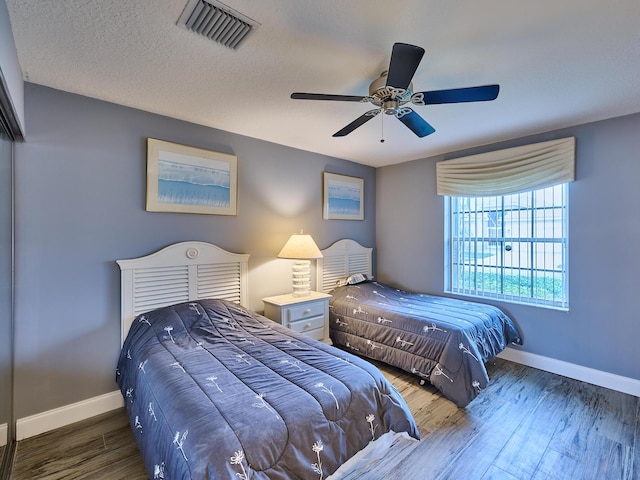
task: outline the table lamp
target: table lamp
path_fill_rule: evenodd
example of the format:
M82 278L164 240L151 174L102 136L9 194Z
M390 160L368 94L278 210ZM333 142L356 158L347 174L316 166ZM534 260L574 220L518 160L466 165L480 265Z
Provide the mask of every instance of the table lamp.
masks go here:
M292 269L292 274L293 296L298 298L310 295L310 259L315 259L324 257L310 235L303 234L301 230L300 234L293 234L286 243L278 255L278 258L291 259L295 260Z

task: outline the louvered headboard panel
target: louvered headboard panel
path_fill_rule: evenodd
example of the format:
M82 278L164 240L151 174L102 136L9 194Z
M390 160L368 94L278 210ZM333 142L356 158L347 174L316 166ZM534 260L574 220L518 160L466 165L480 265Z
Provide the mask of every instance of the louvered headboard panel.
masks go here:
M174 244L152 254L138 258L117 261L121 271L121 343L125 339L134 318L141 313L172 304L204 298L215 298L229 300L244 306L248 305L248 254L238 254L229 252L209 243L192 241Z
M180 266L178 267L154 268L141 268L132 271L134 295L132 299L133 303L133 315L135 316L153 309L189 300L188 266Z
M197 270L198 278L197 287L198 285L197 298L216 298L228 300L240 304L247 303L242 301L241 265L237 262L233 263L224 263L217 265L199 265Z
M339 279L355 273L361 273L372 274L372 254L373 248L363 246L353 240L347 239L343 239L336 242L326 249L321 251L323 254L323 258L318 259L316 271L317 279L317 288L322 292L326 293L335 287L336 281Z

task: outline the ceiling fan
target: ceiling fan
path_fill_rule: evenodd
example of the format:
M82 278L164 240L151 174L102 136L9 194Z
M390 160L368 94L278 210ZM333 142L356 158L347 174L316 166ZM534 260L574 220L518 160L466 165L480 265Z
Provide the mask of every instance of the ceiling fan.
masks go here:
M405 104L411 103L419 106L437 104L488 101L496 99L499 92L499 85L488 85L472 87L419 92L414 92L411 81L425 52L423 48L405 43L394 43L390 63L387 71L382 72L380 76L369 85L369 96L339 95L295 92L291 94L291 99L340 101L370 103L377 107L368 111L334 134L333 137L344 137L383 111L386 115L393 115L398 119L419 137L424 137L435 132L434 128L418 114Z

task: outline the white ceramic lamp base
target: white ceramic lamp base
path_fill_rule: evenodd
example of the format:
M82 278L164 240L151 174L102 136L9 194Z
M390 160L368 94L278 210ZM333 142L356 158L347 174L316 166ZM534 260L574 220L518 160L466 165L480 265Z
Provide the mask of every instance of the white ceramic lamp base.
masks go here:
M293 297L304 297L310 294L310 260L296 260L292 268L292 275Z

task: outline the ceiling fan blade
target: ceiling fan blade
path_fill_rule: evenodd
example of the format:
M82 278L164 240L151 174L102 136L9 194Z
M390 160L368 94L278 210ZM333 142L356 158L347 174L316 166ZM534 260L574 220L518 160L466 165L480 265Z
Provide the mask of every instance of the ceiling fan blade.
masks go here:
M417 92L413 94L411 101L415 104L420 105L435 104L458 103L484 101L490 101L496 99L500 89L499 85L486 85L482 86L434 91Z
M401 43L395 43L392 49L392 53L387 75L387 80L386 85L401 89L407 89L425 52L423 48L417 46Z
M435 129L418 114L411 109L404 107L400 113L395 116L419 137L424 137L435 132Z
M316 100L343 101L355 102L359 102L363 101L367 98L362 96L340 95L327 94L307 93L295 92L291 94L291 99Z
M368 111L346 126L331 136L336 137L342 137L347 135L380 113L380 109L374 109Z

